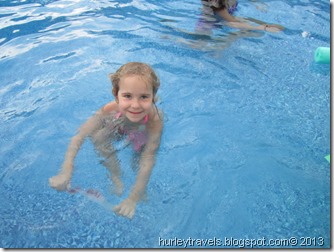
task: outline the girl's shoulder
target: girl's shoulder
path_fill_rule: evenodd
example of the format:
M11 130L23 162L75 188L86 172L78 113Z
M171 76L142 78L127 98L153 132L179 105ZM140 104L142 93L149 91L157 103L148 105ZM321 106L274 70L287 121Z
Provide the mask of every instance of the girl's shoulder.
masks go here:
M108 114L112 112L117 112L118 110L118 105L115 101L111 101L113 102L110 102L105 105L101 108L102 113L104 113Z
M163 123L163 111L162 111L156 107L155 107L151 113L150 117L151 117L153 122L159 122Z
M154 133L160 135L162 131L163 127L163 112L160 110L156 108L154 108L154 109L149 116L149 119L148 128L147 128L149 132Z

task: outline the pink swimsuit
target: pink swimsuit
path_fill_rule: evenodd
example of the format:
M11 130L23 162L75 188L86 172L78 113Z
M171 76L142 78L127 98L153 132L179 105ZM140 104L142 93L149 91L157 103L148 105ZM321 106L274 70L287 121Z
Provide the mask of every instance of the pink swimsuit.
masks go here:
M141 151L144 145L146 144L147 140L146 124L148 121L148 116L147 114L144 118L143 122L139 125L137 129L124 129L124 127L122 127L119 129L119 133L123 135L125 134L128 136L127 139L130 142L132 142L133 147L136 152L137 152ZM121 114L123 113L119 112L117 114L116 112L115 118L118 119L123 115Z

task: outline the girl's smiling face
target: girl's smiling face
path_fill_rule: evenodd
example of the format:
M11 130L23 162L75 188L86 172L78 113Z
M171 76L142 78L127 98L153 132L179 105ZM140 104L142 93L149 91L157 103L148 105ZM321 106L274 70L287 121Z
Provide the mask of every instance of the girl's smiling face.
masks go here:
M131 122L140 122L145 116L149 114L152 108L153 100L153 89L150 83L147 82L142 76L138 75L128 75L121 78L119 84L119 90L116 98L118 102L120 112L126 116Z

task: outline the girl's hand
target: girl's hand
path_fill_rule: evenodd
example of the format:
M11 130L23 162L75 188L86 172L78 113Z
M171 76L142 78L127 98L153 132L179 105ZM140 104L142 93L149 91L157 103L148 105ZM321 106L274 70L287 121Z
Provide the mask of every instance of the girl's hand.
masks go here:
M132 219L135 213L136 203L136 202L128 198L129 199L126 199L118 205L113 208L113 210L116 214Z
M260 25L262 26L264 31L270 32L274 32L273 33L282 31L285 28L279 25L271 24L263 24L265 25Z
M63 191L68 189L70 180L70 176L63 173L61 173L57 175L52 177L49 179L49 183L50 187L51 187L59 191Z

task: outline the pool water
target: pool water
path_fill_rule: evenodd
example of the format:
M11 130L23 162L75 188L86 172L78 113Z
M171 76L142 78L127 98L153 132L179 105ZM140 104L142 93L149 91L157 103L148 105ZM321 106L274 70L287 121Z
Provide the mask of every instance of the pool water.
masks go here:
M330 47L330 2L323 0L315 2L310 0L240 1L237 16L250 17L282 25L287 29L280 33L242 32L225 26L221 20L215 20L210 34L197 34L195 29L201 14L201 2L196 0L174 1L135 0L129 1L79 1L71 0L49 1L40 0L14 1L0 1L0 151L0 248L146 248L177 247L176 239L211 239L215 241L235 241L230 243L194 243L188 247L240 247L246 239L276 241L276 248L329 248L331 244L330 233L330 164L323 158L330 153L330 65L314 63L314 51L321 46ZM148 199L137 206L135 217L131 220L115 215L108 206L118 204L128 194L136 175L131 168L131 149L121 147L119 152L126 189L125 195L120 198L109 194L110 183L91 142L85 141L76 159L72 185L100 191L108 205L81 194L60 193L48 187L48 179L57 173L62 163L69 140L83 122L104 104L112 100L111 87L107 75L128 61L141 61L151 64L161 79L158 105L165 113L164 130L156 164L147 189ZM253 246L259 248L263 245L259 242Z

